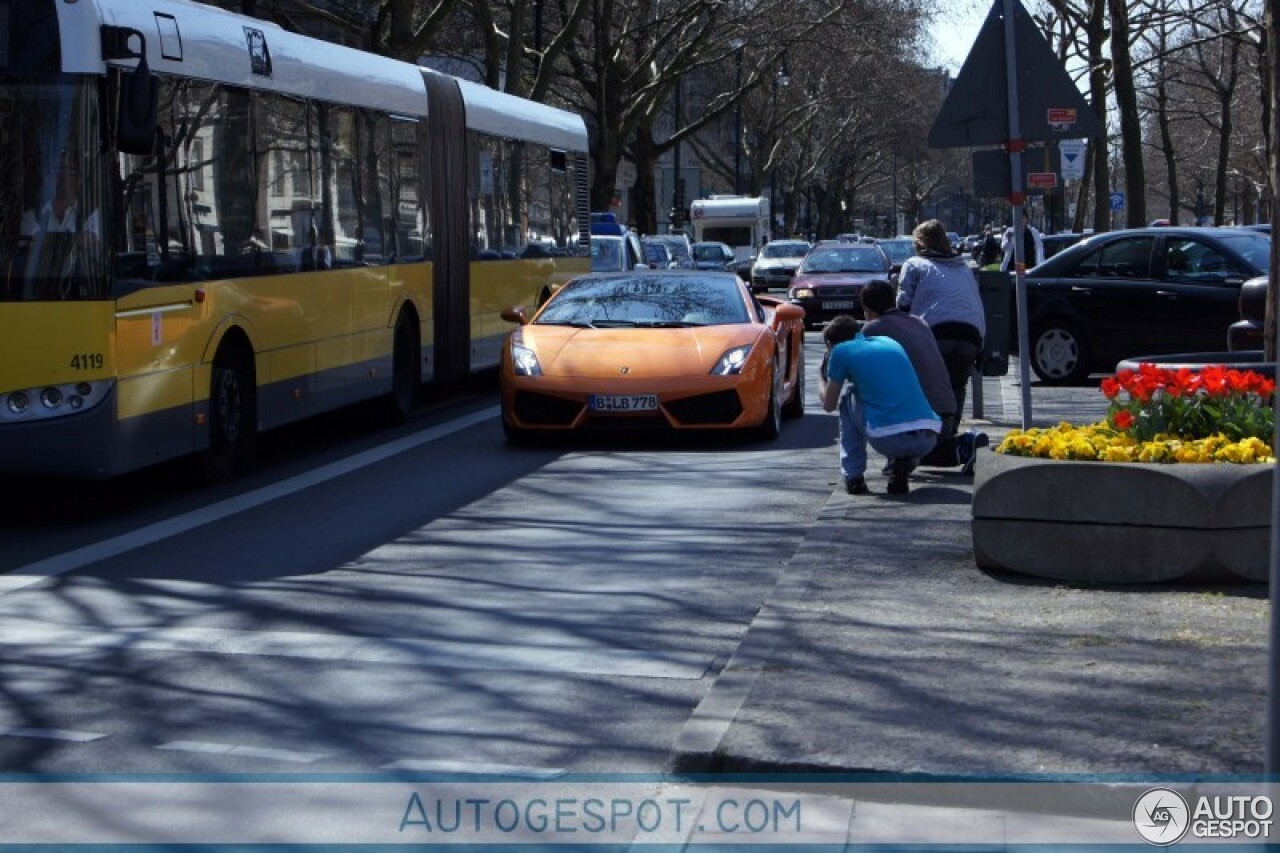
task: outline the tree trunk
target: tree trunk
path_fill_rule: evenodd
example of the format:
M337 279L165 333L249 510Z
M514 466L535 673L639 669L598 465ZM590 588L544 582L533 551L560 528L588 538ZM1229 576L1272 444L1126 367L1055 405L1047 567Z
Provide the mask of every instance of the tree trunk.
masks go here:
M638 128L630 149L636 170L636 180L630 195L632 220L641 234L657 234L657 224L656 185L654 175L658 154L651 134L647 128Z
M1143 160L1141 119L1130 54L1128 13L1126 0L1109 0L1112 32L1111 41L1113 84L1120 120L1122 156L1125 168L1126 206L1126 221L1129 228L1138 228L1147 224L1147 213L1145 205L1146 181Z
M1093 173L1093 157L1091 153L1093 148L1092 139L1086 153L1083 176L1079 186L1076 202L1076 211L1073 218L1071 230L1076 233L1083 233L1086 221L1086 213L1088 209L1090 198L1090 190Z
M1266 62L1263 76L1269 89L1267 119L1266 123L1268 142L1268 176L1270 203L1270 221L1274 224L1280 220L1280 129L1280 22L1275 3L1267 3L1265 15ZM1280 244L1274 237L1271 241L1271 254L1264 329L1265 361L1276 361L1277 313L1278 268L1280 270ZM1275 756L1268 756L1268 772L1276 772Z
M1171 224L1178 225L1180 217L1179 185L1171 123L1168 111L1168 93L1166 87L1166 80L1162 70L1158 76L1159 80L1156 92L1157 118L1161 141L1161 147L1167 175L1168 195L1168 217Z
M1225 208L1228 191L1227 184L1233 125L1232 101L1234 97L1235 85L1220 89L1220 107L1218 157L1215 173L1214 208L1214 226L1223 226L1225 219ZM1238 66L1239 47L1236 41L1230 49L1231 53L1229 63L1230 70L1229 79L1234 83Z
M1215 170L1214 207L1214 225L1220 227L1225 223L1225 211L1228 192L1228 170L1231 142L1231 134L1233 125L1230 102L1223 101L1220 119L1221 134L1219 139L1217 164Z
M1102 125L1106 126L1107 63L1104 53L1104 46L1109 34L1105 26L1107 5L1107 0L1090 0L1090 15L1086 31L1087 36L1090 71L1090 92L1091 104ZM1108 141L1105 133L1089 142L1092 158L1094 193L1094 228L1097 233L1110 230L1110 179Z

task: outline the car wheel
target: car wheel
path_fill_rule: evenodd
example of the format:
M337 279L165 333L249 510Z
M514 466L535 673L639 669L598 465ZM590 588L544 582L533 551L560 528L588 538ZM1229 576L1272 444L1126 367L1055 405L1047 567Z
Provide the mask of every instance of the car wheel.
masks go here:
M1039 325L1033 333L1031 344L1032 355L1031 366L1038 377L1047 384L1065 384L1081 382L1089 376L1089 361L1088 344L1078 327L1067 321L1054 320Z
M256 444L256 391L252 353L245 344L229 341L219 348L212 366L209 406L209 444L200 456L200 477L205 483L214 484L226 481L247 469L252 462Z
M786 418L797 418L803 416L805 409L805 369L805 362L803 354L803 342L801 340L800 355L797 360L796 375L792 396L783 406L782 413Z
M775 360L771 381L767 413L762 423L757 427L756 434L759 439L769 441L777 440L781 432L782 416L781 387L781 369Z
M421 374L418 367L421 357L417 329L409 312L402 310L395 326L393 344L392 389L386 400L387 419L394 424L406 422L417 402L421 386Z

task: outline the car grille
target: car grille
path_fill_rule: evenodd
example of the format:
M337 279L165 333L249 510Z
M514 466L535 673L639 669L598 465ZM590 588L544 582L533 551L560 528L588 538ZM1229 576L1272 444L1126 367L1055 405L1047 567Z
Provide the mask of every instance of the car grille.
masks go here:
M670 422L659 413L641 415L589 415L583 426L591 430L623 430L670 429Z
M825 298L841 296L859 296L863 288L863 284L854 284L852 285L838 285L822 286L815 289L815 296L819 298Z
M568 426L576 419L582 409L582 403L537 393L521 391L516 394L514 412L519 421L527 425L556 426Z
M665 407L680 423L688 425L730 424L742 414L742 406L737 391L729 390L691 397L665 403Z

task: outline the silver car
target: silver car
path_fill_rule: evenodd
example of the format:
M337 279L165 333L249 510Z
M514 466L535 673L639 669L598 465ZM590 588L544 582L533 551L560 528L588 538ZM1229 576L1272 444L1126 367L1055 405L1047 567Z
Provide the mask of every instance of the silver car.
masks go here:
M784 288L788 287L799 265L812 246L807 242L795 240L773 240L763 247L751 269L751 286L753 291L763 291L772 288Z

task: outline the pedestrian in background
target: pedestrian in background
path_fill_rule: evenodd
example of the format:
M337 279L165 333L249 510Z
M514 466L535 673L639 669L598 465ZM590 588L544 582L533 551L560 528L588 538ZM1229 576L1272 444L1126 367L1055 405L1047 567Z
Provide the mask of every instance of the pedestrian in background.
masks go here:
M1026 268L1030 269L1044 262L1045 258L1044 247L1041 233L1029 221L1024 214L1023 220L1024 224L1023 247L1024 245L1023 260ZM1001 264L1001 270L1007 272L1013 272L1014 255L1013 251L1014 229L1010 226L1004 233L1001 247L1003 254Z
M986 267L997 263L1001 258L1001 251L1000 242L995 236L991 225L987 224L975 255L975 259L979 267Z
M888 281L872 281L863 288L860 295L865 323L862 330L867 337L885 336L897 341L907 353L931 408L941 419L943 427L933 450L920 461L921 465L932 467L961 467L962 474L972 473L977 448L989 445L989 436L971 429L957 437L956 403L947 368L932 331L925 321L896 307L896 289Z
M932 449L943 424L930 407L907 353L899 343L885 336L868 338L859 331L855 318L842 314L831 321L823 332L828 349L820 370L821 377L819 391L825 412L839 411L840 466L846 492L860 496L870 493L865 478L868 444L890 460L891 477L886 490L891 494L908 494L910 474L920 459ZM850 390L842 394L846 382Z
M922 318L932 332L944 361L955 400L955 408L948 426L951 434L957 434L963 413L967 384L981 354L985 327L985 316L976 276L961 256L952 251L943 223L935 219L920 223L912 232L917 256L905 260L900 272L896 307Z

